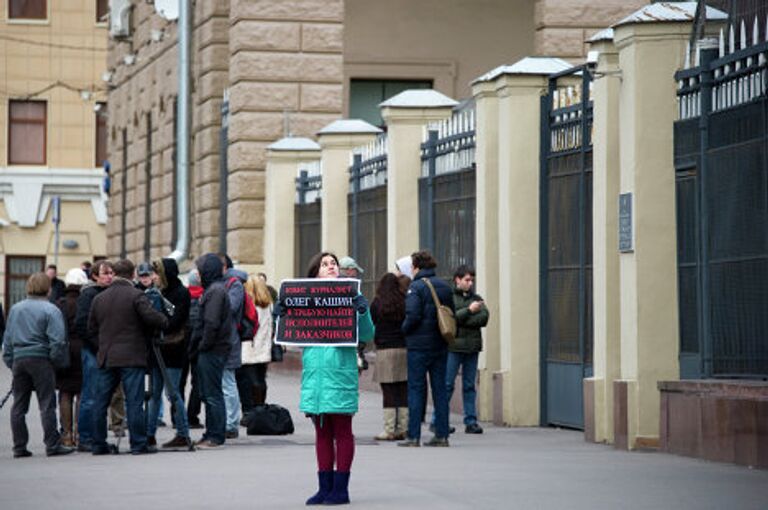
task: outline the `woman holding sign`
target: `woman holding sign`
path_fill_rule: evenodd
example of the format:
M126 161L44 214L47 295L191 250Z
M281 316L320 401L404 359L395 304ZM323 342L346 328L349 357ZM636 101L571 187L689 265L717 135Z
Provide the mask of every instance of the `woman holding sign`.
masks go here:
M349 503L348 485L354 453L354 437L352 431L352 418L358 409L358 377L356 347L352 346L304 346L302 358L303 365L300 410L312 418L316 432L316 451L319 491L307 500L306 505L333 504ZM314 256L310 262L307 274L309 278L331 279L339 277L338 259L333 253L323 252ZM361 293L352 302L358 318L358 341L365 342L372 340L374 331L367 302Z

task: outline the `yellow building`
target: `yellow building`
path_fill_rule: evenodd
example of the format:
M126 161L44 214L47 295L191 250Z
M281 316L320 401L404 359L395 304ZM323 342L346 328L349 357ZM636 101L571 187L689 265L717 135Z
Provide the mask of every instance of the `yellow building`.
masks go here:
M86 261L106 254L105 222L107 217L106 200L102 185L104 177L103 163L106 159L106 86L107 22L108 1L55 2L50 0L1 0L0 6L0 298L6 310L24 295L24 283L28 274L43 269L47 264L58 262L59 274ZM59 244L55 243L54 209L55 197L60 197Z

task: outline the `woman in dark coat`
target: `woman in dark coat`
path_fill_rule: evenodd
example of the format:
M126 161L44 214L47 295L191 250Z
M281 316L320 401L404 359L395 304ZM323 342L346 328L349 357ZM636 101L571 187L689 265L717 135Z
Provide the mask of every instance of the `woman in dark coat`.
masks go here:
M405 293L411 280L406 276L398 277L391 273L387 273L380 279L376 291L376 295L370 307L372 317L375 327L376 364L375 365L374 380L380 384L382 389L384 413L384 430L374 439L391 441L404 439L407 431L408 417L407 372L407 353L405 339L401 326L405 316Z
M62 444L69 447L74 446L78 436L76 426L80 402L80 397L83 375L81 357L82 341L77 331L76 324L77 301L80 294L80 288L89 281L82 269L74 268L67 272L65 279L65 289L64 294L56 303L65 319L69 341L70 363L67 368L58 370L56 376L56 385L59 392L59 411L62 430Z

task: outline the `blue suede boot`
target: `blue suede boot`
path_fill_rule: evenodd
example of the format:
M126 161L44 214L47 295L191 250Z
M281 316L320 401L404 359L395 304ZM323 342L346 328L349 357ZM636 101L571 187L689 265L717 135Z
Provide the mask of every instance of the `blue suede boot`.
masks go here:
M324 503L331 492L333 488L334 476L334 471L319 471L318 476L319 488L318 492L311 497L306 501L306 505L319 505Z
M350 475L349 471L345 473L339 472L333 472L333 488L330 494L325 499L323 503L325 505L332 505L349 504L350 502L348 490L348 486Z

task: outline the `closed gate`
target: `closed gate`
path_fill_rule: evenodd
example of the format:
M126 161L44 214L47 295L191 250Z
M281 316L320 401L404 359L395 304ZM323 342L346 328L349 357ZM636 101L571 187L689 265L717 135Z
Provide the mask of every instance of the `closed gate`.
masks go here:
M387 172L386 138L383 136L369 146L373 149L365 154L369 156L365 161L362 154L354 154L353 164L350 168L350 192L348 196L348 211L349 253L364 270L361 280L361 291L369 300L373 300L378 281L394 263L387 264L387 186L386 182Z
M295 265L294 272L296 277L305 277L310 258L321 250L321 202L320 195L322 179L320 173L319 162L308 164L306 169L301 169L296 181L295 230L294 261Z
M550 76L548 95L542 97L541 178L541 318L541 423L582 429L584 425L583 400L583 378L591 375L593 332L592 291L592 147L591 139L592 107L589 93L591 78L587 67L581 66Z

